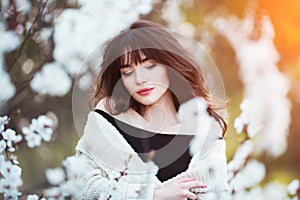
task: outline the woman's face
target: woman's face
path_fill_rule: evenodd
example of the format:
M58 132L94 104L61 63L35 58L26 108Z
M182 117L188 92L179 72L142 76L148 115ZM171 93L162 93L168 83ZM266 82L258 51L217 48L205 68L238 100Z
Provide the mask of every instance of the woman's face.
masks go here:
M121 68L120 73L121 71L122 80L125 87L133 98L138 102L144 105L152 105L164 96L167 91L169 87L169 79L166 67L161 64L155 62L150 60L146 60L136 65L129 65L125 68Z

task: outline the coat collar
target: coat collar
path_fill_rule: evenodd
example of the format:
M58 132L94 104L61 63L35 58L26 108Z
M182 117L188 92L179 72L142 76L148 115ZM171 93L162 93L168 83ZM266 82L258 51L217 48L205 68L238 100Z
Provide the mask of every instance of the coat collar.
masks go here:
M88 118L84 129L84 133L80 141L81 148L101 166L107 169L108 167L112 170L122 171L127 168L127 172L136 173L157 173L157 166L152 166L151 168L145 163L142 160L134 150L127 142L114 126L103 117L97 113L92 111L88 114Z
M111 123L107 121L104 117L93 111L88 114L88 118L84 129L84 133L78 144L77 149L85 153L96 161L103 168L112 170L123 171L126 167L128 173L151 173L156 174L158 169L157 165L148 165L142 161L135 150L130 146L126 140ZM216 122L210 117L206 117L201 112L201 108L199 107L201 99L195 98L183 104L180 108L180 115L182 123L182 127L181 131L186 132L194 131L197 134L191 142L190 149L190 154L193 155L198 152L206 152L201 148L206 145L208 150L210 146L208 141L215 141L215 135L219 135L220 129L210 129L213 127L217 128ZM215 133L217 134L211 134L211 132ZM204 145L204 140L206 144Z

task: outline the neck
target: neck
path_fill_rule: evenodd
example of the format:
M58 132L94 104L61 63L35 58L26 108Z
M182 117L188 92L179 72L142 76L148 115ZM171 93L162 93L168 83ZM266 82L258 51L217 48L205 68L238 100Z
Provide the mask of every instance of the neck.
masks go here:
M167 91L156 103L152 105L146 106L144 115L142 116L149 122L149 126L147 128L156 132L161 132L171 130L176 125L178 125L179 121L177 117L177 114L175 106L170 91Z

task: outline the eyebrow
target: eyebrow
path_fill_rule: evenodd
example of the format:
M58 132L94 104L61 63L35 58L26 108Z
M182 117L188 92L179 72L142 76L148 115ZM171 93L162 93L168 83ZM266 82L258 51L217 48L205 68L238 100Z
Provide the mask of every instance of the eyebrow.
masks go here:
M141 62L142 63L146 62L150 60L152 60L146 57L142 59ZM133 66L129 64L128 64L126 65L122 65L121 68L128 68Z

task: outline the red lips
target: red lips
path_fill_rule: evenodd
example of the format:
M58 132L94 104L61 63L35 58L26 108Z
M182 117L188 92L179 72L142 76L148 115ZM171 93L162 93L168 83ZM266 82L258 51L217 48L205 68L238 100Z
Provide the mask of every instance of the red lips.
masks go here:
M136 92L141 95L146 95L150 93L153 89L154 88L143 88L141 89L140 89Z

